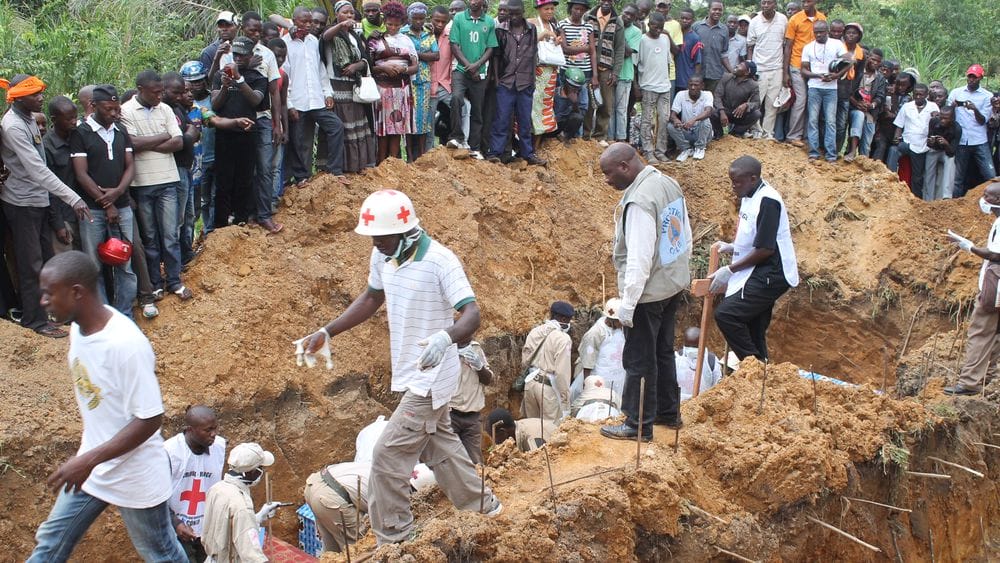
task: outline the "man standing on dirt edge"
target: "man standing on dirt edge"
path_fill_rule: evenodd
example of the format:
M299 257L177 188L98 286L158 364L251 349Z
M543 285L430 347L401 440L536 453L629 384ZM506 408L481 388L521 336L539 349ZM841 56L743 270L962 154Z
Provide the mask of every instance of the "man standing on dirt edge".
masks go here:
M998 309L998 279L1000 275L1000 204L1000 182L992 182L985 190L984 197L979 200L980 209L985 213L996 216L985 247L975 247L971 241L949 231L949 238L961 248L984 260L979 277L979 292L970 318L967 336L966 358L956 385L943 388L943 393L950 395L971 395L978 394L995 373L995 365L1000 349L996 338L1000 316Z
M60 323L72 320L68 358L76 397L84 428L79 451L48 477L47 484L57 495L55 505L36 533L36 546L28 561L33 563L66 561L89 527L108 505L117 506L137 553L146 561L182 563L188 560L172 529L168 507L171 488L169 465L160 430L164 409L154 369L155 357L149 342L132 320L111 307L102 305L97 286L100 270L91 257L77 250L56 255L43 268L40 275L41 305Z
M453 342L468 342L480 325L480 309L459 259L447 248L430 238L421 227L410 198L396 190L381 190L369 195L361 206L356 233L373 237L368 286L341 315L302 341L306 354L314 354L329 344L329 339L370 319L385 302L389 324L392 365L391 391L404 394L375 447L370 483L370 516L378 544L398 543L410 539L414 521L409 502L409 479L414 466L421 460L433 470L439 485L456 507L463 510L479 510L481 503L480 479L461 441L451 428L448 405L457 388L460 368L458 352ZM488 516L498 516L503 506L487 487L483 507Z
M767 359L766 335L775 301L791 287L797 286L799 280L795 253L790 232L786 208L779 193L761 178L761 163L753 157L743 156L734 160L729 169L733 191L741 200L734 243L716 242L720 253L731 253L733 257L730 265L719 268L712 276L710 291L715 294L725 292L725 297L715 312L716 323L732 350L740 360L752 355L762 361Z
M621 304L618 312L625 334L622 363L626 373L622 404L626 419L623 424L602 426L601 434L612 439L635 439L639 433L640 380L646 381L643 404L642 441L651 441L654 421L676 429L682 425L679 408L680 400L673 352L675 319L682 292L690 283L689 261L692 245L691 229L683 192L675 180L642 163L633 147L624 143L615 143L605 150L600 159L600 166L608 184L624 193L616 211L613 263L617 271Z

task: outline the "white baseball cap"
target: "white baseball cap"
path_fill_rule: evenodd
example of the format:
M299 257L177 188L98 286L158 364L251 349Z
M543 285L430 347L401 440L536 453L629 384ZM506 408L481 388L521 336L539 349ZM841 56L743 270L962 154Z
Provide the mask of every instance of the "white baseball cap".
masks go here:
M275 459L273 454L263 449L258 443L242 443L234 447L229 454L228 461L230 469L239 473L245 473L261 467L266 467L270 466L274 463Z
M236 15L231 11L221 11L218 15L216 21L216 25L220 22L224 22L228 23L232 25L237 25Z

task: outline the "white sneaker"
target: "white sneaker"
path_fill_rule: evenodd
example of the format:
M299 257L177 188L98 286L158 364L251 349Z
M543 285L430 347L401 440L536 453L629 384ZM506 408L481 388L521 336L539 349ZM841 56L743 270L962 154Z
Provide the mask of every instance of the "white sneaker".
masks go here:
M460 148L467 150L470 150L471 148L468 142L462 142L460 146Z
M148 303L142 306L142 314L144 318L151 319L156 317L159 315L159 311L155 303Z
M479 160L484 160L484 158L480 151L470 151L469 155L473 158Z
M676 158L676 162L682 162L686 161L690 157L691 157L693 153L692 149L688 149L681 152Z
M456 139L450 139L446 144L447 148L455 149L462 148L463 143L459 141Z
M495 503L491 509L486 512L486 516L492 518L499 516L503 510L503 506L499 499L494 496L490 499Z
M705 148L696 148L693 152L693 158L696 160L700 160L704 159L705 155Z
M597 143L600 147L605 148L609 147L611 145L605 140L601 140Z

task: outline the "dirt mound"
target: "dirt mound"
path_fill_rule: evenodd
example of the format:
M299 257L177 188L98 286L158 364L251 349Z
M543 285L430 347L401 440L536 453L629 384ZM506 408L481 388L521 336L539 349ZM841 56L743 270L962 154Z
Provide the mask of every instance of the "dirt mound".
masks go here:
M352 457L356 431L395 404L389 385L388 336L383 314L334 341L335 369L296 369L290 341L308 333L340 311L365 287L370 241L353 233L357 208L368 193L380 188L400 188L412 198L425 229L462 258L484 313L480 336L500 377L487 398L488 407L510 404L507 388L519 368L519 338L544 316L550 301L563 298L583 309L597 307L617 291L610 259L613 210L619 194L604 184L597 162L601 149L594 143L546 148L549 168L506 166L453 158L444 148L433 151L412 166L393 160L356 178L347 189L322 176L286 195L278 217L287 227L279 236L265 236L262 230L234 227L216 231L185 278L197 298L184 304L168 297L159 319L138 321L157 351L157 370L169 415L167 435L178 429L177 418L186 405L202 401L220 410L224 435L232 442L256 440L278 453L274 488L280 499L299 500L305 477L323 464ZM941 236L948 227L981 239L990 222L975 206L974 198L929 204L916 200L880 166L863 160L853 165L806 164L802 152L783 145L728 138L712 145L704 161L660 165L684 187L698 240L694 266L704 268L707 245L720 236L732 236L736 208L726 173L730 161L748 153L762 160L766 177L787 200L804 283L780 302L771 331L772 357L860 383L881 380L884 346L893 360L906 334L910 349L920 348L932 334L954 324L947 316L975 293L976 260L954 253ZM20 516L0 522L0 532L18 558L30 551L34 529L47 513L52 497L43 490L44 477L78 445L79 421L66 372L66 342L43 340L5 322L0 325L0 510ZM685 459L700 452L717 490L697 497L707 510L769 510L807 493L804 481L773 480L753 469L753 459L770 464L764 472L783 468L782 450L807 447L809 438L772 443L770 432L742 436L758 446L756 455L720 456L711 431L700 439L696 427L686 431ZM682 503L656 497L648 512L638 497L625 505L593 492L580 495L574 518L601 531L545 528L552 543L585 545L594 558L660 551L633 536L631 521L641 521L659 534L675 534ZM832 447L841 456L810 461L800 469L831 487L843 484L842 465L868 453L888 423L877 416L860 417L844 434L865 430L863 439L839 435ZM588 426L560 455L576 452L580 474L600 460L627 460L629 446L600 440ZM107 553L95 538L122 545L128 542L114 516L102 519L81 550L82 557ZM678 473L651 473L641 482L666 494L703 473L681 462ZM693 420L723 424L717 398L691 403ZM717 505L730 479L752 481L740 501ZM511 514L532 514L540 495L510 505ZM275 528L290 540L296 519L285 512ZM818 440L827 429L815 421L796 430ZM593 511L593 497L619 507L610 512ZM685 320L697 319L699 307L693 300L684 310ZM538 544L511 554L545 553ZM720 353L723 342L713 333L711 347ZM530 483L536 490L545 484L540 472ZM664 447L653 446L669 465ZM589 483L572 490L598 490Z

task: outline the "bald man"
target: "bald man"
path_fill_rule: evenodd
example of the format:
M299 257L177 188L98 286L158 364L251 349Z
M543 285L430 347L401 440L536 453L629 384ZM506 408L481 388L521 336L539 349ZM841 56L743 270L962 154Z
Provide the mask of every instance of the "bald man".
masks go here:
M79 107L81 115L79 123L83 124L93 112L93 108L91 104L93 96L93 92L96 85L86 85L79 89L78 93Z
M734 241L730 243L719 241L715 242L721 253L733 254L731 263L719 269L712 275L711 293L725 293L725 297L715 312L715 320L731 349L740 360L752 355L762 361L768 360L766 335L775 301L791 287L797 286L799 280L795 253L790 232L786 208L779 193L761 178L761 163L752 157L742 156L731 163L729 174L733 191L740 199L739 220Z
M626 374L621 407L627 418L622 424L602 426L600 434L613 439L635 439L639 434L639 410L642 401L642 440L651 441L654 421L675 429L681 426L679 389L676 378L673 349L675 316L682 292L690 283L689 261L692 243L690 224L683 192L676 181L642 162L634 148L625 143L615 143L606 149L599 160L607 183L615 189L624 192L615 214L616 218L613 256L621 302L618 311L619 320L626 329L622 361ZM645 380L645 396L640 398L641 380Z
M151 345L135 323L116 310L102 304L97 287L100 271L93 259L80 251L68 251L55 256L43 267L40 276L41 306L59 323L71 321L68 361L84 429L79 450L50 475L46 484L57 496L52 511L36 532L36 546L28 561L32 563L67 560L87 529L109 504L117 507L137 553L146 561L179 562L189 561L172 531L167 500L170 496L169 463L160 431L163 409L159 386L154 372L155 358Z
M170 462L172 491L169 503L172 524L177 536L190 559L197 562L205 561L207 555L201 543L207 489L222 479L225 460L226 440L217 434L218 424L215 412L209 407L202 405L192 405L186 410L182 431L164 443Z

